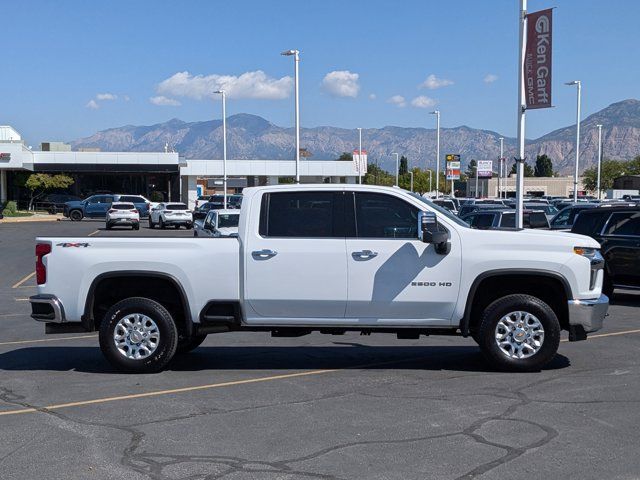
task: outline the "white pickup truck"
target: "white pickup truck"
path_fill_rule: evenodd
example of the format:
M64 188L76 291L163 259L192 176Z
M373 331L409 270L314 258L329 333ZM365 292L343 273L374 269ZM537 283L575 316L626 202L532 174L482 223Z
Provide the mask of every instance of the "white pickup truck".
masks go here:
M101 350L112 364L126 371L147 372L162 370L176 353L189 351L201 344L207 334L234 331L269 331L274 336L296 337L315 331L335 335L349 331L393 333L403 340L431 334L471 336L494 366L503 370L524 371L540 369L556 355L562 330L567 330L571 341L586 339L586 334L600 329L608 308L608 298L602 294L603 262L598 243L586 236L538 230L476 230L430 201L401 189L374 186L322 184L245 188L237 238L38 238L36 249L38 294L30 298L33 318L46 323L46 333L98 331Z

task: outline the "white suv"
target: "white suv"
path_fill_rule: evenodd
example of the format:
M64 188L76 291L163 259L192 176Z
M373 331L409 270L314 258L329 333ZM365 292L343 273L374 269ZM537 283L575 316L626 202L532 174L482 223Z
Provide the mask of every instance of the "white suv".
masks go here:
M122 225L131 226L132 229L139 230L140 215L134 204L129 202L113 202L106 215L106 229L110 230L113 226Z
M155 208L151 209L149 217L149 228L153 229L157 225L162 229L169 225L177 229L182 226L190 230L193 226L193 217L192 213L184 203L161 203Z

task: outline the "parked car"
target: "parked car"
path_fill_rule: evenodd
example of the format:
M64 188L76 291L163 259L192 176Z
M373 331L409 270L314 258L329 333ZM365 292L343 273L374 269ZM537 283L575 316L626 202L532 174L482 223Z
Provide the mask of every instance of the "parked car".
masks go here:
M450 211L454 214L457 214L458 212L456 205L456 203L451 199L446 199L442 198L444 199L436 199L432 200L433 203Z
M501 203L486 203L482 204L463 204L458 211L458 216L462 217L470 213L481 210L503 210L507 207Z
M162 202L156 208L152 209L149 216L149 228L153 229L157 225L160 229L164 229L168 226L172 226L177 229L183 226L187 229L191 229L193 226L193 216L186 204L182 203Z
M193 217L194 221L197 220L202 220L206 217L207 213L211 210L216 210L223 209L222 203L206 202L199 207L193 211Z
M561 209L550 221L550 229L555 230L570 230L578 214L583 211L589 209L596 208L597 204L582 202L580 203L573 203Z
M128 202L133 203L138 211L141 218L148 216L150 208L151 202L144 197L140 195L112 194L101 194L97 195L93 195L81 201L65 202L63 215L69 218L73 221L79 221L86 217L89 218L106 218L107 211L111 208L111 204L115 202Z
M228 209L224 210L210 210L204 220L197 220L194 224L194 236L223 237L237 237L240 213L238 209Z
M605 260L603 287L603 293L611 297L615 288L634 289L640 289L640 207L624 207L601 208L584 211L578 216L570 232L590 236L600 243L602 256Z
M139 230L140 215L134 204L130 202L113 202L106 215L106 229L108 230L116 226L129 226L135 230Z
M380 186L322 184L318 185L286 185L246 188L240 215L239 237L207 242L192 238L167 239L157 238L67 238L38 237L36 245L37 294L30 298L33 319L47 323L45 332L98 331L101 351L116 368L141 373L163 370L177 352L184 353L200 345L209 333L269 331L275 337L296 337L315 332L338 335L349 331L396 334L400 339L417 339L422 335L459 335L472 337L493 367L511 371L539 370L555 358L563 329L571 341L586 340L588 333L601 330L608 308L608 298L601 294L602 276L597 240L581 235L529 230L475 231L459 218L419 196L400 189ZM89 245L89 248L65 248L69 243ZM478 367L476 356L467 355L469 361ZM598 358L587 359L598 368ZM72 348L65 359L73 362ZM197 356L185 362L203 362ZM212 274L224 281L211 281Z
M472 228L482 229L515 228L515 211L511 209L504 209L502 210L479 210L473 213L463 216L462 220L466 221ZM549 223L543 210L523 210L523 224L524 228L543 229L549 229Z
M195 202L195 206L194 209L198 209L201 205L209 201L209 195L201 195L199 196L198 196Z
M55 214L64 211L65 204L68 202L81 201L82 199L75 195L60 193L54 193L46 195L34 203L35 210L44 210L51 214Z
M534 202L524 202L524 208L528 210L540 210L544 212L550 222L558 212L558 210L555 206L551 205L547 202L542 203Z

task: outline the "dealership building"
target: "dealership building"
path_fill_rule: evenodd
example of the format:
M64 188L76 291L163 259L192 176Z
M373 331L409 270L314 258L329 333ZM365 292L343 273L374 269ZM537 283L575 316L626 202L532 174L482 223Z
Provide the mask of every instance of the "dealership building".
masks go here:
M81 197L98 192L140 194L149 198L153 192L159 192L166 201L186 201L192 206L202 188L202 179L210 179L211 188L217 189L223 174L223 160L185 159L172 152L103 152L92 149L72 151L69 145L57 142L42 143L42 151L34 151L27 146L17 131L9 126L0 126L0 204L10 200L24 200L25 191L15 184L23 173L63 173L73 177L74 183L67 191ZM239 188L246 186L277 184L280 177L295 177L295 160L227 160L227 175L232 186ZM353 163L347 161L305 160L300 161L300 178L302 183L356 183L357 173Z

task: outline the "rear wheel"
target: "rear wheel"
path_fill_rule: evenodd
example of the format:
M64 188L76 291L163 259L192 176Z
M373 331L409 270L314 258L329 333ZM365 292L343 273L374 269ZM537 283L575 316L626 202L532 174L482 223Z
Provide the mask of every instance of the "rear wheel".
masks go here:
M159 219L159 223L158 221L159 227L161 229L165 229L166 227L166 226L162 217L160 215Z
M75 221L81 221L83 217L83 214L81 210L72 210L69 214L69 216L70 220Z
M137 223L133 225L132 228L134 230L139 230L140 226L139 228L139 223Z
M112 306L106 314L100 327L99 338L101 350L109 362L119 370L138 373L150 373L162 370L176 353L178 334L176 326L169 312L159 303L149 299L140 297L132 297L121 301Z
M539 370L552 360L558 349L560 338L560 327L558 319L551 307L537 297L521 294L515 294L506 296L495 301L486 308L482 316L480 327L476 336L480 347L483 353L492 364L500 370L515 371L534 371Z
M203 343L207 336L206 334L202 335L196 335L189 337L180 338L177 345L176 354L180 354L189 352L193 350L199 346Z
M149 215L149 220L148 218L149 223L149 227L150 229L154 229L155 227L155 225L152 219L151 215Z
M106 225L106 229L109 230L113 227L112 226L111 223L107 222Z

